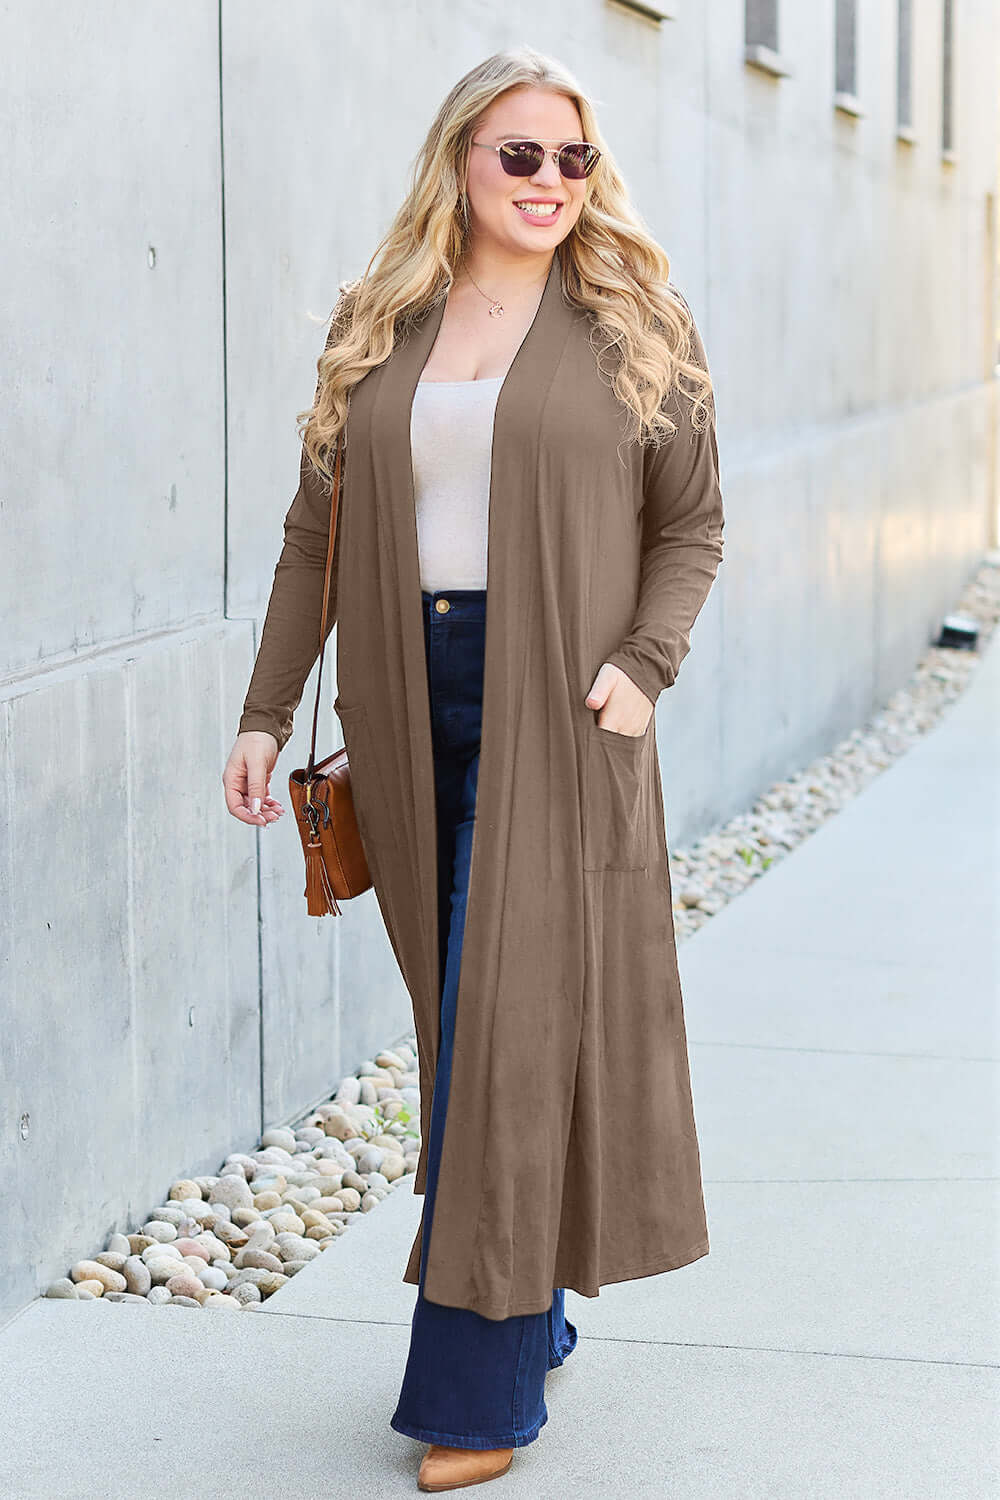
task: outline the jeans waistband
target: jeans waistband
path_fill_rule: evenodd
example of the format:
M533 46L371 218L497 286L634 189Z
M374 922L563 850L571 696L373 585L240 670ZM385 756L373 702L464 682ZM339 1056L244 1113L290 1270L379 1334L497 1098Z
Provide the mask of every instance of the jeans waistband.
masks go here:
M436 623L441 622L446 623L461 620L484 620L486 611L486 590L460 589L443 589L436 591L421 590L424 616ZM439 608L439 602L448 604L448 609Z

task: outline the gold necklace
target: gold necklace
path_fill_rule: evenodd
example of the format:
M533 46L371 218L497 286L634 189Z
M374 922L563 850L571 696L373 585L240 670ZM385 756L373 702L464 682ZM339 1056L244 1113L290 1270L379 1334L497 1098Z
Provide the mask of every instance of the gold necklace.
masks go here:
M500 317L504 315L504 308L502 302L498 299L492 299L481 289L472 277L467 266L464 266L465 271L473 285L488 302L490 302L489 313L490 317ZM545 278L536 285L543 285L548 278L548 271Z

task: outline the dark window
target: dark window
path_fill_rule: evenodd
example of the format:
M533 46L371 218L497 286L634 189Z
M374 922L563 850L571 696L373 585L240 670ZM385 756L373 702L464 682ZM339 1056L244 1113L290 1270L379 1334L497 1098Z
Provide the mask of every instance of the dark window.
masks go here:
M837 0L835 20L836 27L835 46L835 88L838 93L857 95L857 77L856 54L857 50L856 25L856 0Z
M942 90L942 149L946 151L954 150L953 93L953 0L944 0L943 15Z
M778 0L746 0L745 9L745 39L747 45L761 45L778 52Z
M912 98L912 0L898 0L897 73L897 126L911 128L913 123Z

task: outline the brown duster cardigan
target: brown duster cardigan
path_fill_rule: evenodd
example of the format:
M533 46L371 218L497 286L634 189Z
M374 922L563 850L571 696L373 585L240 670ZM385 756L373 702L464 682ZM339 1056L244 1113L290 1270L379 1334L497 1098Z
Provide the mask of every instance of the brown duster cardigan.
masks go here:
M723 512L714 426L693 429L689 401L674 390L667 401L678 431L658 450L623 440L626 411L596 367L590 315L565 297L558 250L534 319L503 382L496 408L491 470L483 713L478 790L450 1092L424 1290L429 1299L496 1319L547 1310L557 1286L595 1297L603 1284L658 1274L709 1253L674 931L655 722L639 737L602 729L584 700L603 661L618 664L652 701L674 681L722 557ZM439 1041L440 1004L434 775L409 435L410 403L444 315L444 294L351 393L333 597L337 636L338 711L348 752L357 814L379 905L412 1002L419 1057L422 1138L413 1191L424 1193L430 1113ZM239 729L271 731L283 748L317 651L330 498L302 457L301 484L289 511L257 658ZM421 1224L402 1279L418 1285ZM622 1168L622 1153L642 1142L643 1172ZM695 358L706 361L695 329Z

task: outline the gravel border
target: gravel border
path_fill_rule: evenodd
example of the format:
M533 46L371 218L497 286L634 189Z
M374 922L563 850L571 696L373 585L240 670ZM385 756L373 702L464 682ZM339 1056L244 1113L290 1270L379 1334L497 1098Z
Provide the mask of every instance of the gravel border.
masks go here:
M1000 549L987 554L952 611L976 622L979 628L976 650L929 645L909 678L878 713L828 751L785 780L773 784L751 807L686 848L670 852L669 863L677 942L690 935L836 813L937 723L948 706L964 691L1000 618Z

